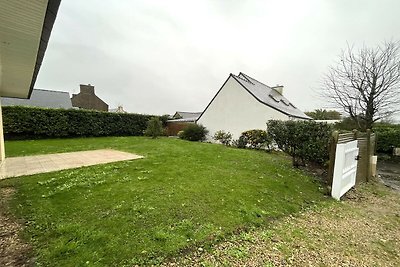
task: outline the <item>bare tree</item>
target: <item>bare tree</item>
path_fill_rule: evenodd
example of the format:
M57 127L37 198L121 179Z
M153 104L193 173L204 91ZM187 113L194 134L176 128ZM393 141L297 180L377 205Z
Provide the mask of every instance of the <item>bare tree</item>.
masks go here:
M323 80L324 84L322 94L326 97L337 107L341 108L346 113L358 124L361 129L365 129L372 128L374 123L379 120L387 118L400 110L400 42L385 42L384 44L374 48L363 47L355 53L353 47L348 46L341 54L340 59L336 66L331 66L328 71Z

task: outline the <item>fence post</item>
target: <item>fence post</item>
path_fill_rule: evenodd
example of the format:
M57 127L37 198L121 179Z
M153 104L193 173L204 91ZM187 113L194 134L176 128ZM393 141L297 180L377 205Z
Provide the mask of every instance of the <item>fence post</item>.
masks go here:
M358 136L358 130L354 129L353 129L352 133L353 131L353 136L354 140L357 140Z
M338 131L334 131L330 140L329 149L329 164L327 181L329 186L332 185L333 180L333 176L335 161L336 152L336 148L338 141L339 133Z
M367 162L366 160L367 174L366 181L369 182L371 174L371 139L371 131L372 130L368 129L366 131L366 139L367 145L366 150Z

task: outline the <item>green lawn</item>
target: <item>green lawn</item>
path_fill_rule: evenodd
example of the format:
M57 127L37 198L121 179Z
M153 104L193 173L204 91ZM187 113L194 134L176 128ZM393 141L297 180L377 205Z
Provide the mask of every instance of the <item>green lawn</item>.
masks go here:
M143 155L144 159L109 164L17 178L0 181L0 187L14 186L17 190L10 209L27 225L24 236L34 245L37 265L42 266L103 266L130 266L134 264L149 264L159 262L169 256L175 256L183 250L212 244L232 233L251 227L264 226L272 223L273 219L295 212L324 199L320 185L300 170L292 169L290 160L283 155L224 147L220 145L190 142L169 138L151 139L143 137L110 137L6 142L6 156L15 156L105 148L111 148Z

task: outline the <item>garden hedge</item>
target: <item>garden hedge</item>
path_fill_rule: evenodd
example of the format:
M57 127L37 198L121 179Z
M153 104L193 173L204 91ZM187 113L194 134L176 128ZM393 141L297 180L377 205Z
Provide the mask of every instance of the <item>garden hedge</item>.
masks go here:
M64 109L53 109L32 107L12 106L2 106L4 134L6 139L25 139L48 138L73 137L100 136L138 136L142 135L147 126L147 121L154 116L138 114L129 114L102 112L90 110Z
M396 125L392 124L393 125L386 124L388 125L382 125L378 124L374 126L373 130L377 135L377 149L376 147L377 152L385 153L389 153L389 154L393 152L393 147L400 147L400 125Z
M325 165L329 159L328 146L330 138L332 134L332 127L325 123L320 123L313 121L286 121L270 120L267 124L267 129L268 133L277 146L278 148L292 156L293 161L293 165L303 165L306 161Z

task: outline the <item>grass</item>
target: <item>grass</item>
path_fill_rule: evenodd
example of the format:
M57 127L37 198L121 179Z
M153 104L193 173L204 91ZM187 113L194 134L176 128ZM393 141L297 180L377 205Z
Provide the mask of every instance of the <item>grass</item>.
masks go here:
M324 199L320 185L302 171L291 168L291 161L283 155L224 147L220 145L190 142L168 138L152 139L141 137L110 137L6 142L6 156L18 156L106 148L111 148L143 155L145 159L108 164L16 178L0 181L0 187L14 187L17 191L11 203L11 208L16 216L26 223L25 238L33 245L37 266L82 266L131 266L135 264L156 264L170 256L176 256L183 250L209 246L242 229L268 225L273 220L288 214L295 213L314 203Z
M202 266L198 263L206 262L210 266L351 266L399 266L400 258L400 202L399 193L377 182L372 182L365 184L361 184L346 194L342 201L332 201L320 202L292 216L285 216L275 220L273 224L252 229L244 233L228 236L226 240L214 245L211 249L203 253L192 253L170 260L177 266Z

